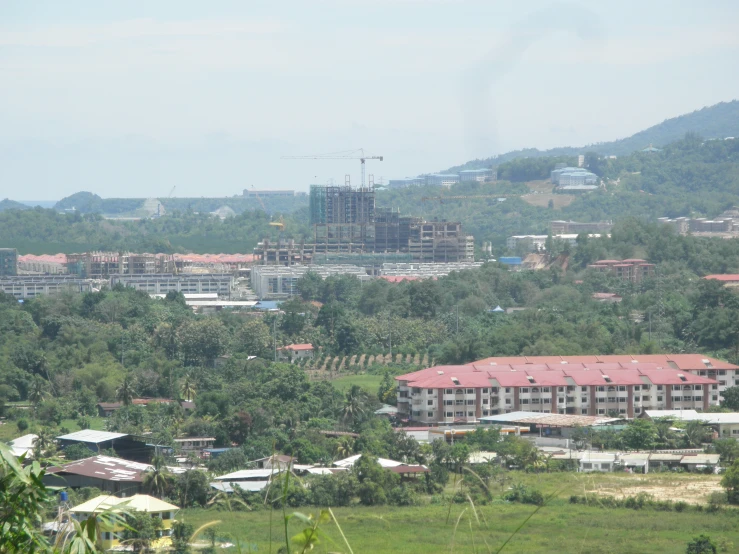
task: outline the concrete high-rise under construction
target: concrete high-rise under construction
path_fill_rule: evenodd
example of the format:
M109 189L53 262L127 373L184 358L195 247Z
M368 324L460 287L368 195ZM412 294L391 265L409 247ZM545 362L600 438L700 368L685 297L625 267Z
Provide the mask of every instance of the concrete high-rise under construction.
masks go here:
M387 208L376 208L374 186L353 189L349 184L341 186L325 185L312 185L310 191L310 213L313 235L310 240L299 243L280 241L274 244L265 238L254 251L261 263L269 265L287 265L311 263L325 257L345 256L373 254L384 255L394 254L407 256L407 261L442 262L472 261L474 257L473 238L463 233L461 224L457 222L435 221L427 222L418 217L400 215L399 211Z

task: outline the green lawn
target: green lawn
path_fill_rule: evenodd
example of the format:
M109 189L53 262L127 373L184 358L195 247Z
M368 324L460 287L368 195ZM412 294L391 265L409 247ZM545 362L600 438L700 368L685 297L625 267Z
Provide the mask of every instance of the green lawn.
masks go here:
M536 512L504 549L503 553L565 553L576 552L610 554L684 553L688 540L702 533L708 534L717 543L725 545L725 552L735 552L734 545L739 545L739 527L735 513L662 512L653 510L605 509L570 504L564 499L557 499ZM517 528L537 509L533 506L502 503L476 507L477 518L470 505L437 505L417 507L337 508L334 512L354 552L426 554L440 552L496 552ZM197 526L209 521L221 520L220 530L242 544L242 552L276 552L284 540L281 511L272 512L271 532L272 542L270 547L270 513L265 511L251 512L218 512L211 510L185 510L177 516ZM328 538L314 552L348 552L335 524L322 526ZM289 525L289 535L294 537L302 528L295 518ZM300 509L304 513L310 513L311 509Z
M29 429L21 433L17 427L16 421L8 421L0 426L0 441L6 442L25 434L31 433L35 433L40 425L39 423L28 418L26 418L30 425ZM90 417L91 429L96 430L105 430L105 418L97 417ZM63 419L59 427L65 427L70 432L74 432L80 430L78 423L74 420L70 419Z
M382 379L382 375L363 374L361 375L347 375L331 380L332 384L338 389L342 391L346 391L353 385L358 385L373 395L376 394Z

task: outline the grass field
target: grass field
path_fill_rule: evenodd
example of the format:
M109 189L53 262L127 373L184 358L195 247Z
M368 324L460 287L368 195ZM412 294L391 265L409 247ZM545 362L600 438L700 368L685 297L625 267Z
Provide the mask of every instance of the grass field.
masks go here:
M444 552L496 552L518 527L531 517L502 552L507 553L653 553L684 553L688 540L702 533L708 534L726 552L736 552L739 545L739 528L736 511L699 512L692 508L682 512L618 508L612 509L569 503L569 496L597 487L630 489L638 485L648 492L649 488L662 486L669 481L677 490L687 483L716 481L714 476L653 474L648 476L621 474L598 475L569 473L542 475L514 474L513 481L536 486L546 494L556 494L538 513L535 506L509 503L497 500L486 506L462 504L429 504L417 507L367 507L336 508L334 512L354 553L399 552L413 554ZM276 552L284 542L281 511L226 512L211 510L192 509L181 511L177 517L197 526L208 521L221 520L219 531L242 544L242 552ZM322 527L328 538L313 552L349 552L333 522ZM293 519L288 530L291 538L303 528ZM318 509L304 508L292 511L317 514Z
M532 181L525 184L529 187L531 193L522 196L521 198L528 203L534 206L543 207L548 207L549 200L552 200L555 209L559 209L572 203L575 199L575 195L559 194L554 194L551 192L553 186L551 182L546 179L541 181Z
M382 379L381 375L363 374L361 375L347 375L331 380L332 384L339 390L344 391L348 390L353 385L358 385L367 391L372 394L376 394Z
M15 422L11 421L12 422L0 424L0 441L6 442L22 435L35 432L33 429L29 429L21 433L18 428ZM81 429L75 420L70 419L63 419L59 427L64 427L72 433ZM105 430L105 419L97 417L90 418L91 429L96 430Z

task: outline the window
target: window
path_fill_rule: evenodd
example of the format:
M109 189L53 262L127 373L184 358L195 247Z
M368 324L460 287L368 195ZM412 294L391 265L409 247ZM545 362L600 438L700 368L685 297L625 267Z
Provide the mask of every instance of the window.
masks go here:
M452 400L445 400L443 405L450 406L454 404L454 401Z
M460 399L455 401L455 405L460 406L460 405L464 405L464 400Z
M483 416L487 416L489 415L489 411L487 410L483 410Z
M724 380L720 380L719 383L720 386L724 386L726 385L726 381Z
M454 392L454 390L452 389L445 389L445 393L448 394L453 394Z
M619 402L622 403L626 403L628 399L629 398L624 397L619 397Z
M624 408L620 408L619 411L619 413L624 414L628 411Z
M534 398L531 400L532 404L538 404L540 403L540 399L538 398Z
M521 399L521 404L529 404L529 399Z
M718 397L717 395L713 395L712 398L713 401L718 401Z
M586 409L582 409L581 412L582 415L586 415L588 414L588 410Z
M592 469L592 463L583 462L582 464L582 468L585 469Z
M511 404L511 399L505 399L505 404Z
M694 390L699 391L697 390L702 390L702 386L700 385L695 385L694 388Z
M427 405L432 406L434 402L433 400L428 400L427 403Z
M622 386L624 385L620 386L619 385L618 390L620 392L625 392L626 390L626 386Z
M657 396L657 402L661 402L663 401L663 397L661 396Z
M172 519L172 512L163 512L161 515L161 519L163 520L167 520Z
M596 398L596 403L605 403L606 401L606 399L601 397L600 398Z
M462 411L458 411L456 412L455 413L455 417L464 417L464 413L466 413Z
M558 392L564 392L564 387L559 387L558 390Z
M496 387L492 387L490 390L491 394L497 394L498 392L498 388Z
M468 417L474 417L474 412L470 411L467 412Z
M588 392L588 390L587 386L582 386L581 389L582 392Z
M538 394L540 389L535 387L531 389L531 392L535 394Z
M453 417L453 412L449 411L446 412L446 417L449 418Z
M432 418L434 414L434 412L432 411L428 412L427 413L427 417Z
M474 394L474 389L466 389L466 393L469 394Z
M717 390L717 388L718 386L714 384L713 386L712 384L712 390Z
M649 396L642 396L642 401L647 401L649 400Z
M598 392L605 392L605 386L598 386L597 389Z
M635 413L641 413L641 409L640 407L636 407L635 409Z
M616 403L618 401L617 398L618 397L608 397L608 399L607 399L609 403Z
M585 403L589 402L588 401L587 397L581 397L581 403L585 404Z
M548 393L550 392L550 388L548 387L544 387L541 389L542 393Z
M635 385L634 387L634 391L638 391L640 390L640 386L639 385Z
M487 388L483 388L482 391L482 393L486 394L488 391L488 389Z
M489 399L485 398L485 400L484 398L482 402L483 404L487 404L489 403Z
M523 387L520 389L520 393L527 394L525 393L529 393L529 388L527 387Z
M718 370L718 375L722 376L725 375L726 375L726 370Z
M678 396L672 396L671 399L674 402L680 402L682 399L682 397Z
M663 386L661 385L657 385L657 390L659 391L663 390Z
M466 402L467 405L474 405L475 401L472 399L468 399Z
M551 398L545 398L542 400L544 404L550 404L551 402Z
M696 396L692 399L694 399L694 401L698 402L702 401L702 397L700 396Z
M506 387L505 390L506 393L510 393L511 392L511 388L510 387Z
M601 408L599 409L598 410L598 414L601 415L605 414L605 409Z

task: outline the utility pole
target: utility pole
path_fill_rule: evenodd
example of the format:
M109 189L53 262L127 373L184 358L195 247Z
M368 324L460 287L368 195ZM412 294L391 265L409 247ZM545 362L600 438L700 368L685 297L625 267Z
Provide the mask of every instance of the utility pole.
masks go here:
M277 317L276 314L273 323L273 334L274 354L274 360L276 363L277 359L276 336L276 327Z

